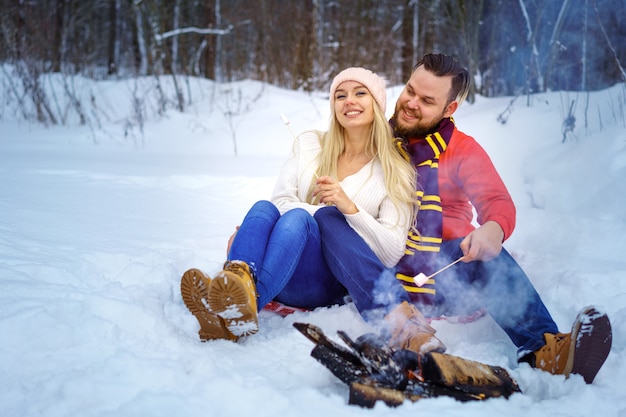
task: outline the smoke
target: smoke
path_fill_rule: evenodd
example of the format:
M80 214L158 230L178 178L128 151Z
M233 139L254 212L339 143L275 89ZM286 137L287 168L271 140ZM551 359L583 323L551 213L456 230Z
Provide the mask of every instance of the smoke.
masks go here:
M519 347L536 340L538 334L541 338L544 332L557 332L556 326L537 292L522 269L504 248L496 259L487 262L475 261L467 263L459 263L439 274L435 278L436 293L432 303L413 303L427 317L447 317L472 315L481 310L486 311L510 337L515 345ZM388 306L389 310L399 304L403 288L399 285L390 287L388 274L392 274L392 270L386 270L377 282L374 294L374 302L382 307L367 314L366 320L374 323L389 311L381 306ZM445 265L448 259L442 252L441 264Z

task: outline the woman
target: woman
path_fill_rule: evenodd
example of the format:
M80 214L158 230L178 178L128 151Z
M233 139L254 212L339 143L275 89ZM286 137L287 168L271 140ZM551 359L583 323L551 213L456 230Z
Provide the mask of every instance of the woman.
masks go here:
M288 305L310 308L344 303L345 297L349 295L362 315L386 306L397 289L393 275L382 290L383 296L377 296L378 277L354 277L346 273L336 276L338 262L344 267L350 260L335 259L332 253L325 253L320 237L320 227L330 227L335 221L346 222L358 233L359 242L346 241L345 244L367 244L387 267L395 265L403 254L408 230L415 216L415 170L395 149L390 127L385 117L386 94L384 80L367 69L354 67L343 70L335 77L330 88L331 120L328 132L309 131L300 135L294 142L292 155L285 164L277 181L271 201L259 201L250 209L232 241L223 270L211 279L196 269L186 271L181 278L181 291L184 302L200 323L199 335L202 340L219 339L233 340L258 332L257 312L273 298Z

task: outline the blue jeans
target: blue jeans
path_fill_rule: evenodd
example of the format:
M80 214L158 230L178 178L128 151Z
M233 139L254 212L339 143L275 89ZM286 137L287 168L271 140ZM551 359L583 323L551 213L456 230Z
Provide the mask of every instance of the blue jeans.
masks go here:
M335 207L323 207L312 216L304 209L292 209L281 216L277 208L270 201L259 201L250 209L239 228L228 255L228 260L243 260L253 269L258 295L258 306L259 310L270 301L275 299L288 305L309 308L339 304L343 304L346 296L350 297L364 318L369 319L387 312L387 308L409 299L392 271L383 268L381 278L371 274L360 274L360 268L372 269L381 263L363 239L349 226L343 214ZM371 252L371 259L361 259L360 253ZM335 251L336 246L342 249Z
M292 209L281 216L277 208L270 201L259 201L253 205L245 217L232 243L227 259L244 261L253 269L258 295L258 310L274 299L289 305L307 308L312 308L343 303L347 290L335 278L326 264L322 251L320 232L314 217L303 209Z
M557 326L525 273L504 248L499 256L488 262L475 261L468 263L461 262L436 276L436 293L433 304L415 305L427 316L468 314L482 308L488 312L518 348L519 357L536 350L545 344L543 333L558 333ZM387 311L408 298L396 277L394 269L386 268L365 243L359 244L356 232L332 213L320 210L316 216L321 234L323 251L330 269L347 288L351 288L347 283L352 282L351 296L358 295L364 309L379 307ZM443 242L439 266L443 266L463 255L459 246L462 239ZM399 287L404 294L398 293Z

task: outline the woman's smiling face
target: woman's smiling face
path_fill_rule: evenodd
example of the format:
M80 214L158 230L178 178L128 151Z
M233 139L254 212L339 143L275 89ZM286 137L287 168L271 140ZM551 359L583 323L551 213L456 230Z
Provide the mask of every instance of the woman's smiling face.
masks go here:
M374 119L374 111L373 107L375 103L373 97L367 88L362 84L355 81L345 81L339 85L334 94L334 104L335 116L340 124L345 128L354 127L360 127L372 124Z

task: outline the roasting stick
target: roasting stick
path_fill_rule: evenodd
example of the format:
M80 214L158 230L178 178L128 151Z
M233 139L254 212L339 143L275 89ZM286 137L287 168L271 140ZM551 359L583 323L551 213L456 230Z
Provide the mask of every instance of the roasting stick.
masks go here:
M296 137L289 125L290 125L290 121L289 120L286 116L285 114L281 113L281 115L280 115L283 122L289 131L291 135L295 140L296 138Z
M463 256L449 264L437 271L428 276L421 272L415 276L413 278L415 283L420 287L424 285L428 280L429 279L449 268L457 263L463 259Z
M282 114L280 115L283 122L289 131L294 140L296 139L296 136L290 127L290 121L284 113L280 113ZM316 174L318 173L314 173L315 178L319 179L319 176Z

